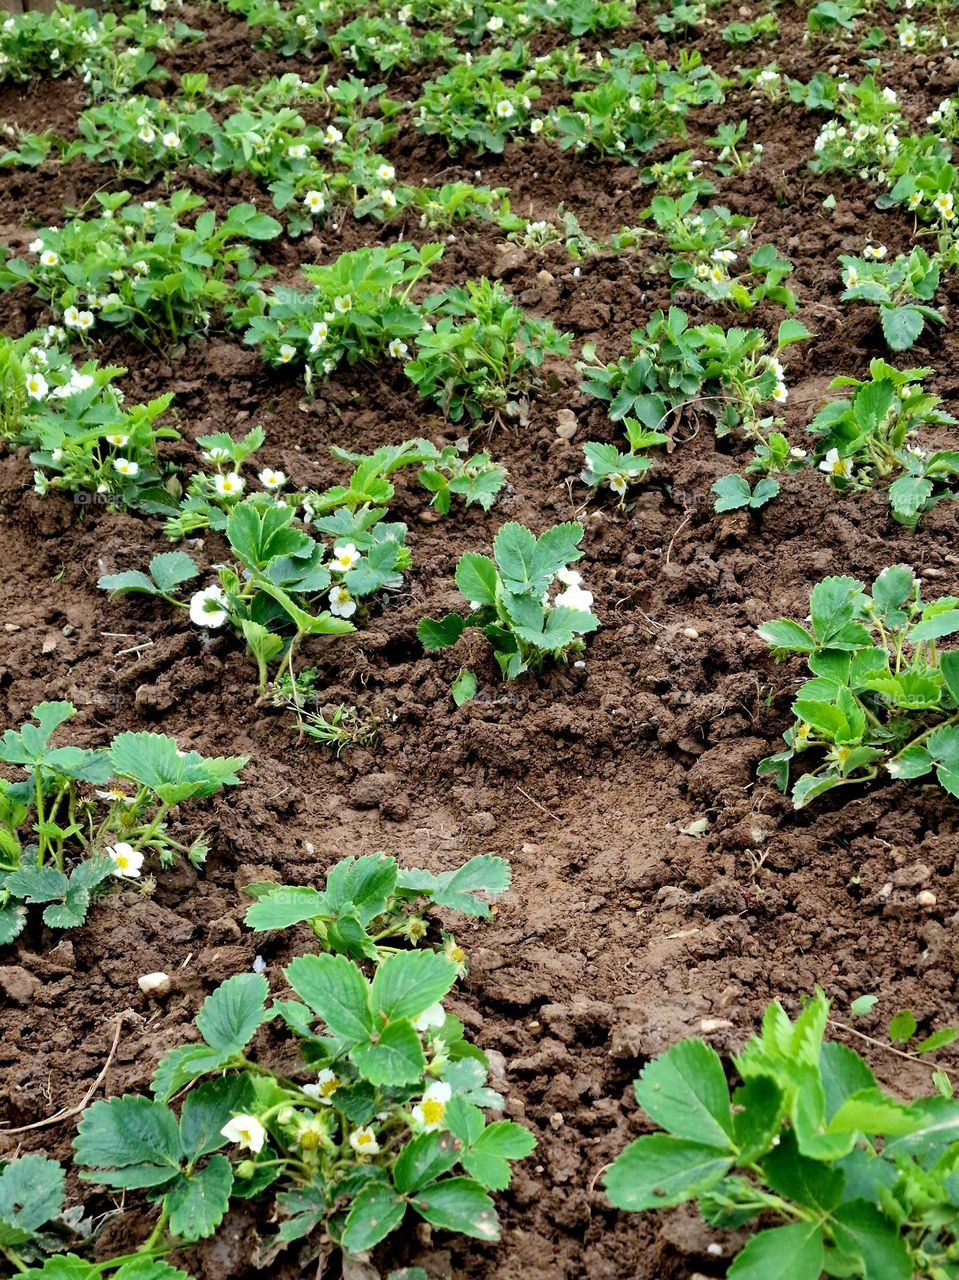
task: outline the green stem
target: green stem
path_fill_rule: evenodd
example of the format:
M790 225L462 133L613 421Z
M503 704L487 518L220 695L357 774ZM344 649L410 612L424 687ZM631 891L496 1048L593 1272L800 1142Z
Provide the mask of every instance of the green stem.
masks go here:
M151 1234L138 1251L139 1254L154 1251L163 1234L170 1216L165 1208L161 1214Z
M5 1248L0 1248L0 1252L15 1268L20 1273L25 1273L29 1270L13 1249Z
M40 766L35 768L35 802L37 810L38 840L38 867L42 867L44 863L44 857L46 849L46 839L42 831L45 819L44 817L43 798L42 773Z

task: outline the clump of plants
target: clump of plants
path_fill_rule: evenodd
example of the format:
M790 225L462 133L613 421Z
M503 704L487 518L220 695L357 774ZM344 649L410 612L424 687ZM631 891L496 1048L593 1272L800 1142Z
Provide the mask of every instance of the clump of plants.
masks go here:
M405 354L408 341L421 330L423 322L410 294L444 252L441 244L428 244L419 249L407 242L347 252L328 265L301 268L312 287L307 293L283 286L269 295L258 291L234 317L235 322L245 328L244 341L262 348L264 358L273 366L291 365L304 369L308 387L316 376L327 378L344 359L351 364L361 360L374 361L388 354L400 359Z
M257 899L246 914L246 924L256 931L275 930L306 922L324 949L353 959L379 961L404 946L432 945L460 966L466 961L453 936L440 929L433 913L443 908L477 918L490 918L491 912L485 898L499 895L510 886L510 867L503 859L487 854L475 856L453 871L436 874L424 870L400 867L395 858L379 853L341 860L328 875L325 891L308 886L283 886L268 882L248 886L244 892Z
M101 502L107 505L137 506L146 491L160 482L164 471L158 453L160 441L180 439L173 427L156 425L170 407L173 395L165 394L143 405L124 407L122 390L113 384L128 371L119 366L102 366L94 359L77 364L59 344L62 332L53 327L46 332L35 331L15 342L0 337L0 386L3 390L3 404L0 408L0 437L12 446L30 447L36 491L44 494L52 490L74 493L78 502Z
M499 1224L490 1192L508 1187L511 1161L527 1157L536 1145L529 1130L506 1120L487 1121L484 1111L502 1109L502 1098L487 1085L487 1057L464 1038L463 1025L442 1006L464 965L440 951L377 948L364 968L344 954L299 955L283 970L284 989L293 994L267 1009L268 983L262 975L242 974L226 980L204 1003L195 1021L202 1040L177 1047L160 1062L153 1079L153 1098L128 1095L93 1104L82 1117L74 1147L84 1179L120 1189L146 1188L161 1210L149 1243L156 1250L209 1236L218 1228L233 1198L269 1200L279 1228L267 1245L278 1250L296 1244L299 1258L325 1259L336 1249L359 1255L392 1234L407 1216L484 1241L499 1239ZM377 858L350 860L331 874L326 893L344 895L344 930L370 906L388 907L395 888L395 863ZM288 1077L251 1055L249 1045L260 1025L277 1019L300 1051L302 1068ZM272 907L267 897L251 909ZM176 1112L169 1103L183 1096Z
M493 542L493 558L474 553L463 554L456 568L456 585L470 605L470 615L450 614L440 620L422 618L417 634L428 651L454 646L469 626L481 629L489 641L504 679L514 679L527 671L540 672L547 661L566 661L586 648L583 637L601 625L592 610L593 595L583 587L580 573L570 568L583 554L579 547L585 530L577 522L555 526L538 537L525 527L512 522L502 526ZM476 689L475 675L463 672L457 684L457 701L465 701Z
M700 1038L681 1041L646 1065L635 1084L637 1100L658 1131L639 1137L615 1161L605 1177L606 1194L617 1209L655 1212L692 1201L711 1228L736 1231L759 1218L763 1224L736 1256L726 1274L733 1280L782 1276L794 1280L818 1280L823 1274L873 1277L884 1280L947 1280L959 1254L953 1171L959 1154L959 1106L946 1083L944 1093L905 1103L879 1087L865 1060L841 1042L825 1041L830 1002L818 991L793 1023L778 1002L767 1007L761 1030L731 1062L740 1083L731 1092L720 1056Z
M772 777L784 792L789 788L791 765L797 758L808 757L812 767L792 784L792 800L797 809L835 787L871 781L883 770L891 778L908 780L933 775L945 790L959 797L959 649L942 649L940 641L959 633L959 597L942 597L926 603L921 597L920 582L908 565L896 564L882 571L868 592L861 581L850 577L827 577L812 589L808 625L785 618L762 625L758 632L779 659L795 653L805 655L812 677L800 686L792 706L795 722L785 735L787 749L760 762L759 775Z
M883 335L889 348L894 351L908 350L923 333L927 320L944 325L945 317L930 304L940 284L940 267L935 258L931 259L921 246L915 246L909 255L899 255L894 259L841 256L844 288L841 301L863 301L877 306Z
M765 475L790 468L799 460L791 456L789 442L777 429L779 421L773 412L763 416L763 408L784 404L788 395L781 355L789 345L808 338L808 331L797 321L787 320L781 323L773 351L761 329L724 328L714 324L691 326L686 312L672 307L668 313L656 311L644 329L631 333L631 352L606 365L597 365L594 344L583 344L584 360L576 366L585 377L580 389L607 403L610 420L624 423L630 453L622 454L613 446L587 443L584 480L591 485L605 484L619 497L652 466L646 450L669 442L670 436L662 431L674 419L708 415L719 438L738 431L754 445L755 454L749 468ZM765 500L778 492L778 481L775 486Z
M875 488L886 489L894 519L914 529L922 515L943 500L955 499L954 485L959 474L959 452L952 450L929 450L922 445L922 429L956 425L953 417L939 408L940 398L923 389L922 382L934 371L928 368L896 369L882 360L872 360L868 381L844 377L833 380L832 389L848 389L850 396L825 404L808 428L816 437L814 460L840 493Z
M484 278L427 299L423 307L425 324L415 336L416 358L407 361L403 368L421 395L435 401L452 421L476 421L489 414L496 420L504 417L526 419L528 405L526 394L547 356L562 356L569 352L571 335L558 332L550 321L530 316L517 306L499 283Z
M0 944L12 941L26 925L26 904L45 904L43 922L54 929L81 926L94 897L112 877L139 881L147 858L154 854L163 868L182 855L201 866L209 849L202 837L185 846L171 834L168 820L171 810L189 800L208 798L226 785L236 785L249 757L205 757L194 751L180 751L174 738L147 732L119 734L105 750L51 745L56 731L77 713L70 702L57 701L38 704L21 729L7 729L0 740L0 762L22 771L27 777L19 782L0 781Z
M189 228L180 219L202 207L204 201L189 191L178 191L165 203L130 204L130 192L96 193L103 212L97 217L72 219L61 228L43 228L31 246L29 259L11 256L0 270L0 292L26 283L51 307L69 338L83 340L101 332L101 326L126 329L142 340L168 347L195 332L209 329L239 288L251 290L269 269L256 265L249 243L272 239L282 230L279 222L248 204L235 205L218 225L215 213L204 210Z

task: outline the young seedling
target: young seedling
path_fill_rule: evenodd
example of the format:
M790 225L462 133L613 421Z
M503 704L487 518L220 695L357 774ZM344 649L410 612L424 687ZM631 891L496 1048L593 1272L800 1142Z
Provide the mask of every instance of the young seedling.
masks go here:
M784 735L788 748L760 762L759 776L772 776L783 791L788 789L791 761L811 751L818 757L811 771L799 777L792 787L793 804L799 809L832 788L875 779L881 767L892 778L908 780L934 774L949 794L959 796L959 650L942 650L938 642L959 632L959 599L947 596L925 604L920 596L920 584L909 565L897 564L882 571L869 592L858 579L828 576L811 592L809 626L785 618L764 624L758 631L778 659L796 653L805 655L813 677L800 687L793 705L795 723Z
M278 886L270 882L247 886L245 892L257 900L247 911L246 924L256 931L280 929L305 921L326 950L360 960L380 961L397 950L427 942L462 965L462 953L451 936L439 930L432 914L437 909L455 910L472 917L489 918L492 912L484 899L504 892L510 884L509 865L502 859L489 854L476 856L455 871L433 874L425 870L400 868L395 859L380 853L341 860L328 875L326 888Z
M209 849L201 839L187 846L173 838L166 821L171 810L191 799L209 797L225 785L236 785L249 757L206 758L194 751L180 751L174 738L150 733L120 733L106 750L51 745L55 732L77 713L69 702L44 702L32 709L33 722L5 732L0 741L0 760L27 773L25 782L0 782L0 944L14 940L26 923L25 903L45 904L44 923L58 929L82 925L92 900L110 877L139 880L146 856L154 852L164 868L181 854L200 866Z
M959 1102L941 1094L905 1103L880 1088L864 1059L841 1043L824 1041L830 1005L820 990L792 1024L779 1003L768 1005L760 1033L731 1062L741 1083L731 1092L720 1056L701 1039L685 1039L649 1062L635 1084L637 1100L659 1131L639 1137L615 1161L605 1177L606 1192L614 1207L631 1211L658 1211L694 1200L711 1229L737 1230L761 1217L763 1226L736 1256L727 1273L731 1280L763 1280L776 1274L794 1280L818 1280L821 1275L873 1276L883 1280L947 1280L959 1247L950 1179L959 1153Z
M582 525L570 523L553 527L538 537L518 523L509 523L501 527L494 541L494 559L470 552L461 557L456 570L456 584L473 610L469 616L450 614L441 620L421 619L417 635L430 652L456 644L468 626L481 628L489 640L504 679L513 679L529 670L539 672L547 661L565 661L585 648L583 636L599 628L599 620L591 611L593 596L581 586L581 575L568 567L582 556L579 545L584 533ZM559 584L559 594L550 595Z

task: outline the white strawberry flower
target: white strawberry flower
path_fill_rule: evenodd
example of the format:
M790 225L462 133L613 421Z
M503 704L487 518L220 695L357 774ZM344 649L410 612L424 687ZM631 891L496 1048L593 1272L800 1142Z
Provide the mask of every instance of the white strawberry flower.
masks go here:
M358 1155L376 1155L380 1150L374 1131L370 1126L363 1126L352 1131L349 1137L350 1145Z
M324 1068L319 1071L316 1082L302 1086L304 1094L326 1106L332 1105L333 1095L340 1086L342 1082L332 1069Z
M334 297L333 305L335 311L341 314L348 314L352 309L352 298L348 295L340 295Z
M558 570L555 575L555 579L566 586L580 586L582 582L582 576L578 571L568 567L565 567Z
M593 603L593 595L577 585L573 585L557 596L554 603L556 607L565 608L580 612L589 612Z
M139 140L146 144L152 144L156 137L156 132L151 126L144 126L139 131L138 136Z
M395 177L395 170L393 166L387 163L383 163L376 168L376 176L379 181L386 183L392 182Z
M293 360L297 353L295 347L289 344L282 344L279 350L278 359L281 363L288 363Z
M388 345L388 352L391 357L396 358L402 358L406 356L408 352L408 346L405 342L398 338L393 338Z
M325 198L323 194L316 190L310 190L304 195L303 204L311 213L320 213L325 211Z
M29 243L28 249L31 253L38 254L43 251L44 245L42 238L38 238Z
M213 584L192 595L189 607L190 618L195 625L215 629L221 627L227 619L228 615L225 607L227 602L223 589L217 584Z
M436 1131L444 1127L446 1108L452 1096L452 1088L447 1082L438 1081L429 1085L425 1091L421 1102L412 1108L411 1115L414 1128L419 1132L427 1133Z
M267 1136L266 1129L257 1117L249 1114L240 1114L235 1116L221 1128L220 1134L229 1141L242 1147L250 1150L256 1154L262 1150Z
M329 332L328 323L321 321L315 323L312 328L309 338L310 351L315 353L318 348L327 340Z
M391 190L386 189L380 192L380 199L384 206L388 208L395 208L397 205L397 199L395 193Z
M349 571L361 559L361 554L353 543L346 543L339 546L334 549L331 565L334 571L344 573Z
M76 326L83 334L94 326L94 317L91 311L85 310L79 312Z
M39 260L41 265L45 267L53 267L59 264L59 258L57 253L51 250L46 250L40 254Z
M332 146L342 141L343 135L341 131L333 125L329 125L325 131L324 136L326 143Z
M329 596L329 609L332 616L348 619L355 613L357 607L347 588L341 584L331 590Z
M285 483L287 478L285 474L282 470L274 470L270 468L264 468L259 474L258 478L261 484L268 490L276 490L282 488Z
M833 448L828 451L819 466L819 470L833 476L840 478L847 478L853 473L853 462L851 458L842 459L837 448Z
M26 390L29 397L35 400L41 400L46 397L48 390L48 385L45 378L40 373L32 373L26 379Z
M129 437L124 434L110 434L105 437L107 443L114 447L122 448L128 441Z
M135 478L139 472L139 465L136 461L121 456L114 458L112 464L117 473L126 478Z
M242 493L245 486L245 480L236 472L231 472L224 475L218 474L213 478L215 491L220 497L237 497Z
M412 1019L413 1028L419 1032L442 1027L446 1019L446 1013L441 1003L437 1002L427 1008L423 1013Z
M508 99L503 99L496 103L495 112L498 118L503 119L509 119L514 113L514 109L512 104Z
M140 877L145 855L126 842L119 842L106 848L106 853L114 865L114 874L124 878L136 879Z

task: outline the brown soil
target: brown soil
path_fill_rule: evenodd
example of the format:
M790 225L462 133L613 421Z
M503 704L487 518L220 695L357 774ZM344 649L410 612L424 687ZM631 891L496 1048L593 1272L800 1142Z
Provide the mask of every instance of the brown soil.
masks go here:
M512 487L487 517L474 508L437 521L401 477L395 515L409 524L414 566L402 595L353 637L306 651L322 672L324 699L374 711L382 730L376 747L343 755L297 740L281 712L254 706L252 671L232 639L185 629L166 609L135 598L111 603L94 586L99 574L141 565L163 540L155 523L33 494L31 468L23 454L0 461L0 547L4 601L0 685L7 723L18 724L41 698L70 697L80 709L75 740L101 746L122 728L155 727L209 753L250 752L244 786L183 820L206 825L213 849L206 871L161 874L152 900L131 890L104 901L85 928L60 938L34 923L1 960L0 1114L8 1127L30 1124L81 1098L100 1070L123 1012L120 1046L102 1091L144 1090L159 1056L183 1039L203 997L262 952L272 981L304 936L254 937L242 929L242 887L268 872L293 883L318 883L337 858L378 849L438 871L486 850L509 858L514 881L493 922L458 930L472 960L454 1007L482 1047L503 1053L507 1114L532 1126L540 1144L501 1200L505 1236L498 1247L411 1233L376 1259L424 1264L434 1280L679 1280L725 1273L705 1247L714 1237L683 1212L643 1218L613 1212L596 1188L602 1169L642 1127L630 1086L644 1060L710 1019L708 1038L723 1053L741 1044L773 997L793 1011L818 982L843 1008L863 991L881 996L866 1032L908 1006L927 1030L956 1020L957 959L947 940L959 907L957 805L935 786L892 784L831 794L801 814L754 773L757 760L779 746L799 665L775 666L754 628L766 618L803 615L811 586L828 572L873 576L887 563L909 561L935 591L959 594L954 508L940 505L914 534L888 522L884 499L835 497L819 474L804 474L758 516L715 517L708 488L742 449L691 416L678 425L676 447L626 514L574 483L584 439L616 438L601 408L579 393L571 359L534 400L528 428L492 433L487 447L508 466ZM790 105L762 106L735 92L691 126L691 146L724 121L747 117L765 158L745 179L722 181L722 201L759 217L755 244L770 240L794 261L800 316L817 337L789 361L789 422L797 439L833 375L862 373L884 347L866 312L839 308L838 252L858 252L867 235L904 248L910 224L876 209L864 184L836 183L837 209L821 207L832 187L805 168L819 122ZM129 397L174 391L187 462L198 434L264 425L264 461L319 487L343 476L327 455L333 443L364 450L416 435L456 438L389 364L336 376L313 402L243 347L222 338L191 345L169 362L115 338L102 356L129 365ZM507 518L540 528L577 515L586 523L584 574L604 623L580 668L502 686L489 654L474 640L450 655L426 656L414 635L418 618L457 606L452 571L461 552L485 548ZM514 209L545 217L561 202L593 233L634 222L650 196L633 169L592 166L542 144L508 148L504 158L449 158L441 140L401 130L391 149L401 180L473 175L510 188ZM503 277L519 300L612 358L669 293L648 254L573 263L555 248L519 256ZM86 199L108 178L92 165L3 175L0 225L8 242ZM243 24L205 9L188 20L216 32L171 60L173 70L207 69L219 85L307 65L250 53ZM799 7L780 6L781 40L732 55L716 34L733 7L698 45L717 70L776 57L782 70L806 79L816 68L863 63L846 45L802 44ZM218 1236L180 1259L201 1280L252 1280L253 1218L241 1209ZM955 61L894 58L882 79L900 90L916 121L955 83ZM26 127L71 128L69 85L0 92L0 117ZM490 228L466 226L449 245L435 277L442 284L494 270L501 244ZM910 352L910 364L931 364L948 409L956 394L959 340L948 325ZM36 1150L67 1159L73 1121L8 1140L6 1152ZM349 222L308 246L322 260L378 237L376 226ZM924 1074L881 1052L866 1053L891 1088L922 1088ZM4 330L21 333L43 314L22 292L2 299ZM447 689L466 660L478 671L482 696L457 711ZM173 993L157 1006L140 995L137 976L160 968L173 975ZM193 174L198 190L224 205L251 191ZM780 311L726 317L688 301L704 318L776 328ZM104 1234L103 1250L144 1228L128 1215ZM557 409L572 408L579 422L572 442L556 434ZM284 241L267 256L292 269L306 251ZM72 1180L94 1215L113 1202ZM923 914L914 901L918 887L933 889L939 906ZM391 226L380 238L424 238L418 227ZM395 97L413 96L415 77L390 86ZM710 824L699 838L682 831L703 816ZM941 298L951 313L956 285L946 282Z

